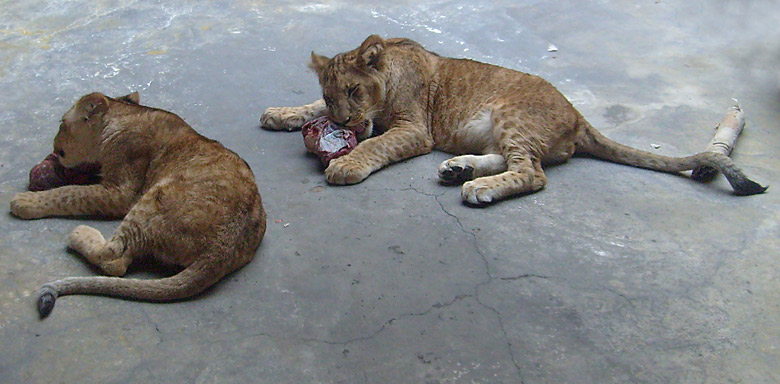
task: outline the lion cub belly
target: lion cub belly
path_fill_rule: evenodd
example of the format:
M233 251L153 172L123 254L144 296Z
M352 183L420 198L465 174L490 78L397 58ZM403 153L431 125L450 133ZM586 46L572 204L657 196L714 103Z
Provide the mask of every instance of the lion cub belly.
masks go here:
M445 132L441 140L437 140L437 145L438 149L455 154L476 153L493 153L496 149L496 141L493 132L493 123L490 109L486 109L478 112L473 115L468 119L461 122L455 122L456 128L449 132Z

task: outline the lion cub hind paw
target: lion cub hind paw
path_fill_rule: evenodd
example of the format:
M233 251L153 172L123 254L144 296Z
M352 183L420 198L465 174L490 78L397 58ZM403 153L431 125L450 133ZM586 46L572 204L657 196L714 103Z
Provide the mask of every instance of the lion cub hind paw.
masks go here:
M303 117L291 111L291 108L287 107L268 107L261 117L261 128L269 130L279 130L292 131L301 129L301 128L306 121Z
M493 203L496 198L494 190L480 182L476 180L472 181L469 181L463 184L461 195L463 201L468 204L475 206L482 206Z
M451 160L446 160L438 167L438 174L441 182L448 184L452 184L461 183L473 179L474 175L474 168L470 165L463 165Z
M101 233L97 229L84 225L79 225L69 234L67 239L68 247L78 252L83 255L90 253L94 250L105 245L105 239Z

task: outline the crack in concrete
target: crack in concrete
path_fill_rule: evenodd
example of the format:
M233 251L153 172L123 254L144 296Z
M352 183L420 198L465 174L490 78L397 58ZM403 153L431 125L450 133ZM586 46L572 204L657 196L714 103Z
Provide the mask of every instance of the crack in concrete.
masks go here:
M479 248L476 244L476 235L472 232L466 230L463 224L458 216L448 211L443 204L439 199L444 194L436 196L432 196L434 197L442 212L454 219L458 225L462 232L471 235L474 241L474 245L478 252L484 259L484 255L481 254L481 250ZM487 260L484 261L487 263Z
M406 313L388 320L377 330L368 336L354 338L343 341L336 341L313 338L299 338L299 340L309 342L317 342L332 345L346 346L351 343L361 341L369 340L375 337L385 330L386 327L398 320L408 317L413 317L424 316L436 309L446 308L466 298L473 297L472 295L458 295L450 301L444 303L438 302L433 304L426 310L422 312L418 312Z
M522 376L522 372L517 361L516 357L512 348L512 344L508 337L501 314L498 310L482 302L479 298L479 288L484 285L488 284L493 281L491 280L484 283L478 284L475 288L475 300L482 306L487 309L491 311L496 315L499 325L499 327L503 335L506 342L508 351L511 358L512 362L516 369L520 384L524 384L524 380Z
M159 339L158 344L160 344L164 341L163 338L163 334L160 330L159 327L156 322L152 320L147 311L141 305L140 310L140 311L144 317L147 323L148 324L154 327L155 330Z
M524 383L522 373L507 333L500 311L481 301L479 297L479 289L483 286L490 284L494 279L488 260L478 243L477 235L472 231L467 230L459 217L446 209L440 199L446 192L438 194L428 193L412 186L399 189L395 191L410 191L425 196L434 198L443 213L452 218L457 224L461 231L471 237L473 247L482 260L485 268L486 278L474 286L474 294L464 294L455 296L452 300L444 303L439 302L432 304L426 311L401 314L386 321L376 330L368 335L339 341L316 338L295 338L302 342L312 342L345 347L352 343L370 340L381 334L385 329L396 321L408 317L415 317L428 315L435 309L446 308L466 298L473 298L481 306L489 310L496 316L501 332L506 343L507 351L516 371L520 384ZM524 278L549 278L546 276L526 274L515 277L499 278L503 280L514 280ZM260 334L269 337L274 337L264 334Z
M434 194L425 192L418 189L410 185L409 187L403 188L398 191L413 191L417 193L425 196L437 198L444 195L447 192L443 192L440 194Z
M632 300L627 296L610 288L606 287L604 289L609 292L623 299L628 303L631 308L635 308L635 306Z
M371 334L367 336L358 337L350 339L343 341L337 341L327 340L316 338L299 338L298 340L305 342L316 342L325 344L330 345L338 345L346 347L350 343L369 340L375 337L385 330L385 328L396 320L396 318L392 318L387 321L377 330Z
M219 338L215 340L215 342L226 343L233 343L246 340L252 338L264 337L273 340L271 341L282 340L297 340L297 338L293 338L281 337L269 334L265 332L254 332L256 333L242 334L235 337L227 338Z
M514 366L521 384L524 383L522 375L522 371L518 363L512 347L512 344L508 337L501 314L498 310L480 301L479 292L480 287L491 283L494 279L490 269L489 261L479 246L477 236L473 231L467 230L458 216L448 211L439 199L440 196L433 196L443 212L454 219L463 233L471 236L473 246L477 253L481 258L485 267L485 272L487 276L487 280L481 282L475 285L473 297L478 304L494 313L498 321L500 329L506 342L507 350Z
M518 276L510 277L504 277L500 278L500 280L505 281L511 281L529 278L533 278L546 279L551 278L548 276L532 274L523 274Z

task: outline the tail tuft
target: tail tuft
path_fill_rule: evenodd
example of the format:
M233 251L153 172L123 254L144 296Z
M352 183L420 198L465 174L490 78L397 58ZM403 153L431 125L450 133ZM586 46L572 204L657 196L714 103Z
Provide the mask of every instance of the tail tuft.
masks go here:
M747 179L744 179L737 182L731 183L733 189L736 195L745 196L764 193L768 188L768 186L765 187L751 180Z
M48 285L44 285L39 292L37 303L38 313L39 311L40 318L44 318L48 316L52 311L54 307L57 295L56 291Z
M727 179L734 191L735 195L745 196L763 193L767 190L768 187L764 187L748 178L737 166L733 164L732 160L728 157L719 153L709 152L709 155L721 158L721 171Z

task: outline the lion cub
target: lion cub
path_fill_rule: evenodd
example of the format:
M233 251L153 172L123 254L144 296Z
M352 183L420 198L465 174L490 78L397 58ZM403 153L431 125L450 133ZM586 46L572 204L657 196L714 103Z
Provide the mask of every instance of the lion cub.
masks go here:
M53 216L95 215L124 218L112 238L107 240L95 229L81 224L68 235L68 245L109 276L122 276L135 257L149 255L164 263L184 267L182 271L171 277L149 280L108 277L71 277L45 284L38 294L38 310L43 318L52 311L57 296L72 294L96 294L151 301L167 301L189 297L199 293L252 260L265 232L266 218L253 173L246 162L216 141L201 136L174 113L138 105L138 93L115 99L96 92L81 98L64 116L54 143L54 149L64 167L96 162L101 165L102 179L101 184L63 187L40 192L27 192L16 194L10 204L11 213L24 220Z
M595 130L559 91L548 82L536 76L471 60L440 57L408 39L383 39L373 34L356 49L328 58L312 53L310 67L317 73L324 99L298 108L267 108L260 122L264 128L276 130L298 130L305 121L327 114L330 119L355 131L363 141L349 154L331 161L325 172L327 181L333 184L352 184L360 182L386 165L436 149L459 155L442 163L438 169L440 180L446 183L463 182L462 199L470 204L486 204L509 196L534 192L544 187L547 181L542 166L564 162L577 152L611 161L659 171L676 173L704 165L713 167L724 173L737 195L759 194L766 189L746 177L726 155L708 152L681 158L672 158L630 148L610 140ZM384 134L371 138L375 126Z

